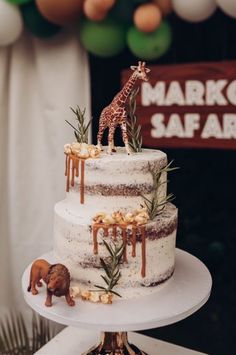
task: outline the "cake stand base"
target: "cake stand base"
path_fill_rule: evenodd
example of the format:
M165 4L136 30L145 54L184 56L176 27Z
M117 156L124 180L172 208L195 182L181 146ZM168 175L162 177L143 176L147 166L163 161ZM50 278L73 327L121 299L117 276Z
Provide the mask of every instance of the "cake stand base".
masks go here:
M128 344L128 339L127 332L102 332L101 335L101 343L97 346L92 347L89 351L82 354L83 355L147 355L147 354L132 344Z

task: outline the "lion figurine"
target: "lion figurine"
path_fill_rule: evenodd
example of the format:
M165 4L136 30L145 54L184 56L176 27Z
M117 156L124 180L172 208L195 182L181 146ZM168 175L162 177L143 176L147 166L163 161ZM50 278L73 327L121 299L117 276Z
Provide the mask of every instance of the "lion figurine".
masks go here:
M31 267L29 285L27 290L34 295L38 294L38 290L36 289L36 285L41 288L42 284L41 279L46 283L47 287L47 295L45 304L48 308L52 306L52 296L54 295L58 297L65 296L67 302L69 306L74 306L75 303L70 294L70 274L68 270L64 265L60 264L56 264L50 265L47 261L42 259L37 259L39 260L34 261Z

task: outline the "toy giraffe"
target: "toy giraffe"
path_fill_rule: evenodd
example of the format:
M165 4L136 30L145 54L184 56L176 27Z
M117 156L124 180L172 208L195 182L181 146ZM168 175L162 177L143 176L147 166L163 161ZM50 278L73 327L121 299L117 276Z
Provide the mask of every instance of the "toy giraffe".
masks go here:
M102 149L101 141L105 129L108 127L109 131L108 138L108 154L111 154L116 151L114 144L114 135L116 127L119 125L121 126L122 136L123 141L125 145L126 151L129 155L131 153L128 142L128 138L126 124L127 114L125 106L128 99L134 86L135 86L137 79L148 81L147 73L150 72L150 69L146 68L145 65L147 63L139 61L137 66L131 66L130 68L134 71L127 82L122 89L114 98L108 106L104 108L100 116L99 123L99 131L97 137L97 143L100 149Z

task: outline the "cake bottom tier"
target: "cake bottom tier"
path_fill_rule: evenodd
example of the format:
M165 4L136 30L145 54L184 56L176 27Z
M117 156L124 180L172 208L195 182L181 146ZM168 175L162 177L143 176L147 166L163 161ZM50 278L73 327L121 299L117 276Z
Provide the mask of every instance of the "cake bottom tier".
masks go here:
M100 257L106 259L109 255L108 251L103 242L104 239L108 243L120 243L125 239L125 250L120 267L121 277L119 281L119 291L123 297L133 297L153 292L154 286L162 284L170 278L174 272L175 256L175 248L177 225L177 210L175 206L169 203L164 210L155 220L150 222L144 226L136 229L134 233L130 228L125 231L118 227L114 237L114 228L110 228L105 232L101 227L98 231L95 243L93 230L92 226L85 220L81 217L72 215L65 200L58 203L55 207L54 236L54 251L56 259L67 266L70 272L72 279L72 283L78 283L93 289L95 285L106 286L100 275L104 275L104 271L101 267Z

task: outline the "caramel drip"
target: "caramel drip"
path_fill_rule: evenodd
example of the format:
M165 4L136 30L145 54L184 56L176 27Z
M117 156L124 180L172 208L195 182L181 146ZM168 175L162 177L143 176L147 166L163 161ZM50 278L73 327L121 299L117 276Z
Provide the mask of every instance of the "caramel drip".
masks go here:
M78 177L79 175L79 159L76 159L75 164L75 176Z
M66 153L65 166L65 176L67 176L67 170L68 160L68 156Z
M115 226L113 226L113 233L112 231L114 240L115 242L117 239L117 227Z
M126 228L122 228L122 237L124 245L123 256L123 262L127 262L127 237Z
M133 227L132 230L132 257L136 257L136 235L137 231L136 227Z
M85 167L85 159L80 159L78 157L72 155L66 154L65 167L65 176L67 176L66 188L66 192L69 192L70 186L74 187L75 181L75 176L79 178L79 164L81 169L80 194L80 203L84 205L84 193L85 189L84 185ZM81 166L80 164L80 160L81 160ZM72 162L72 167L71 164L71 160Z
M72 159L72 172L71 185L73 188L74 184L75 170L75 161L73 157Z
M97 227L93 227L93 236L94 250L94 254L98 254L98 245L97 236L99 228Z
M70 155L67 160L67 170L66 174L67 178L66 191L67 192L69 192L70 184L70 166L71 160Z
M122 233L122 237L124 245L123 256L123 261L124 263L128 262L127 257L127 227L123 225L110 225L109 227L105 226L102 224L96 223L98 224L93 225L93 234L94 254L98 254L98 241L97 239L98 231L101 227L103 230L103 234L106 238L109 234L109 228L112 228L112 231L114 240L118 239L117 238L117 227L121 228ZM146 233L145 226L141 226L140 225L139 230L141 234L141 257L142 261L141 272L141 276L144 278L146 275ZM132 257L136 257L137 232L137 226L133 226L132 229L131 243L132 245Z
M141 231L142 247L142 266L141 273L142 277L145 277L146 275L146 240L145 227L141 227Z
M80 189L80 203L83 204L84 204L84 172L85 162L83 158L81 161L81 174Z
M106 237L108 237L109 233L109 228L107 227L103 227L104 235Z

